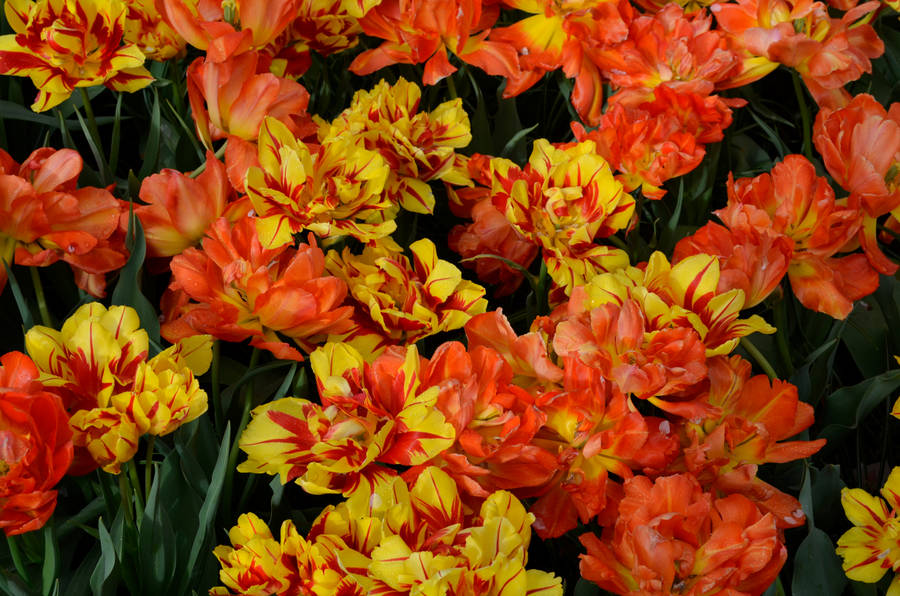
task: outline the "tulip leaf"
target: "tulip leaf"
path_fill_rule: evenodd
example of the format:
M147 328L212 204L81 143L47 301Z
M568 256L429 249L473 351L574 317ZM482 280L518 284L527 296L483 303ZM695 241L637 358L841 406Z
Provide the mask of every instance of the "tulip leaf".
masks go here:
M199 522L186 566L187 574L183 576L181 585L178 593L184 593L193 574L199 554L205 545L216 515L223 485L230 446L230 437L231 431L229 422L225 429L218 456L204 501L199 514Z
M599 596L604 593L597 585L583 578L579 578L574 589L574 596Z
M111 304L129 306L135 309L140 319L142 328L147 332L151 342L151 357L153 344L159 345L160 337L159 322L155 308L145 296L140 292L140 276L146 253L146 246L144 233L139 219L131 211L129 219L129 228L126 243L131 252L129 259L126 264L121 270L118 281L112 293Z
M776 580L763 594L763 596L786 596L784 588L780 578L776 578Z
M34 319L33 314L24 296L13 272L11 267L7 264L5 260L0 259L0 261L6 271L8 280L8 284L12 292L22 320L23 327L26 332L34 326Z
M869 413L895 391L900 385L900 370L892 370L865 380L853 386L841 388L827 397L825 401L824 414L821 418L824 427L817 438L826 438L828 442L822 451L836 447L840 438L852 430L856 429Z
M159 156L161 129L160 103L158 91L155 87L150 87L150 91L153 95L153 102L151 110L151 117L148 137L144 148L143 163L138 176L142 179L157 171L157 167Z
M139 557L142 574L141 585L151 587L150 593L161 594L165 592L175 571L176 557L175 538L167 507L160 504L160 492L164 492L167 499L171 499L176 491L168 491L167 477L178 474L176 462L178 455L172 452L163 462L153 480L150 492L147 497L142 520L139 530ZM176 506L184 506L180 499Z
M500 157L514 158L512 157L526 154L525 141L528 134L538 127L538 123L530 127L522 129L515 133L506 143L500 153Z
M494 155L494 144L491 135L487 134L482 134L490 130L490 122L484 97L470 69L466 69L466 73L469 77L476 100L476 109L470 114L471 130L475 131L472 136L472 140L465 150L466 154L478 153L490 155ZM484 132L478 135L478 131Z
M115 567L117 558L115 549L112 538L101 518L98 521L99 540L101 549L101 556L98 561L90 580L91 591L95 595L108 593L112 593L108 588L106 583L112 574Z
M835 552L835 547L828 535L823 531L817 528L812 528L809 534L799 546L796 553L791 589L792 596L840 596L847 581L841 566L841 561Z
M58 573L59 559L59 544L56 538L54 527L51 523L47 523L42 531L44 538L44 557L42 569L42 592L43 596L49 596L54 590L58 593L59 587Z

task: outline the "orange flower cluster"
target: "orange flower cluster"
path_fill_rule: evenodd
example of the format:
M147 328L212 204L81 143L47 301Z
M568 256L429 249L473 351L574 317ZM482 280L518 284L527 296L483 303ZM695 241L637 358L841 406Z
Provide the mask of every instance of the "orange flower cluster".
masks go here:
M44 390L38 379L39 373L33 362L21 352L11 352L0 357L0 473L0 525L8 537L41 528L54 512L58 494L53 488L67 471L73 457L72 433L68 424L68 417L59 397Z
M147 204L134 207L134 212L142 224L150 257L170 257L180 254L187 248L198 245L216 220L222 216L232 223L247 215L251 207L246 197L238 198L227 177L225 166L208 151L204 171L194 179L175 170L165 169L144 179L139 193L140 199Z
M751 179L729 180L729 200L727 208L715 212L727 227L710 222L691 237L683 239L675 249L675 261L697 253L717 255L726 274L722 279L723 288L742 288L756 304L773 291L786 273L789 278L793 292L805 307L842 319L850 313L854 301L875 291L878 286L877 260L859 253L838 257L834 255L853 247L851 240L865 234L863 213L859 196L853 195L846 199L836 200L833 190L825 178L816 176L814 166L803 156L789 155L771 171Z
M732 594L760 594L774 581L787 556L786 548L779 538L773 516L759 512L752 502L737 494L718 499L703 491L695 479L688 475L673 475L652 480L641 476L626 481L624 497L618 505L619 516L610 534L601 539L592 534L583 535L581 540L588 553L582 557L581 570L584 577L615 593L632 596L645 595L684 594L694 596L711 593Z
M245 218L232 225L223 217L215 221L202 244L202 249L189 248L170 261L173 278L163 302L162 335L171 342L199 334L209 334L227 341L251 340L251 345L268 350L280 358L303 360L302 354L280 338L279 334L289 337L306 353L329 333L338 333L347 330L353 307L341 305L347 293L347 285L339 279L325 275L325 256L313 240L296 248L285 246L273 249L265 249L260 241L254 219Z
M813 130L815 146L821 155L828 171L839 185L850 193L849 202L861 210L862 222L858 238L871 264L880 274L893 275L899 267L887 258L877 245L876 234L877 218L891 212L889 223L900 221L900 103L892 104L888 112L868 94L860 94L841 109L823 109L817 115Z
M721 28L728 33L731 46L745 56L745 65L752 64L738 79L742 85L748 76L757 78L781 64L792 68L800 75L814 99L821 107L836 108L844 106L850 99L850 94L844 89L845 85L872 71L871 60L880 56L884 51L884 45L870 24L870 13L878 7L878 2L867 2L851 8L841 7L845 12L840 18L832 17L828 6L819 1L799 0L739 0L735 3L717 3L711 7Z
M129 257L124 245L126 227L120 227L120 220L127 212L127 204L114 198L108 190L91 187L77 188L77 181L83 166L82 157L75 150L43 148L35 151L20 165L0 148L0 259L8 265L48 266L60 260L69 264L75 272L75 280L79 287L97 297L104 296L106 283L105 274L122 267ZM5 268L0 271L0 291L6 285L7 274Z
M666 594L677 584L704 594L715 586L749 594L769 584L785 560L782 530L804 523L799 502L756 477L759 465L805 458L819 450L825 441L787 441L812 424L812 407L800 401L792 384L749 375L749 363L729 354L739 338L755 331L773 332L759 317L739 318L746 299L742 289L720 289L719 261L712 255L696 255L672 265L658 252L642 268L630 267L602 274L573 289L571 298L518 337L500 312L477 315L465 324L469 347L455 342L442 343L428 360L412 348L389 347L369 364L348 342L328 344L311 355L321 403L289 397L258 407L240 445L248 456L240 471L275 474L314 493L335 492L380 508L383 483L393 483L392 495L405 488L397 473L411 486L440 467L442 479L429 492L473 511L487 505L500 490L535 500L530 509L537 533L553 538L593 519L610 530L601 538L586 534L583 573L602 587L628 593ZM369 580L380 578L387 562L356 530L334 530L348 517L337 510L323 514L322 526L362 556L355 559ZM315 565L300 576L321 577L347 554L330 539L318 545ZM237 590L248 564L237 547L222 552L223 582ZM640 533L658 523L671 545L651 556L652 535ZM406 560L422 548L403 533L404 546L392 545ZM673 511L692 529L689 538L668 521ZM392 593L406 593L412 586L393 578ZM640 399L658 408L654 416L635 406ZM304 549L314 544L315 529Z

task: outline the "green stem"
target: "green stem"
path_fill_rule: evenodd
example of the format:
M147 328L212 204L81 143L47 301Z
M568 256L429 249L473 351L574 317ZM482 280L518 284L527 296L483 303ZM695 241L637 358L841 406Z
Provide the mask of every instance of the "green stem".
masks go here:
M47 305L44 291L37 267L29 267L40 314L43 325L48 327L52 327L52 320Z
M191 178L195 178L205 171L207 162L204 160L199 166L188 175ZM216 158L221 160L224 154L227 147L227 139L215 152L214 154Z
M19 575L27 585L31 585L31 580L23 561L22 554L19 548L18 541L18 536L7 536L7 542L14 565Z
M213 357L211 367L211 387L213 404L215 428L221 430L223 427L223 423L224 416L219 378L220 378L220 349L221 341L215 340L213 346Z
M131 487L127 475L123 470L118 475L118 479L121 503L123 509L126 522L130 524L134 524L134 515L132 507L132 496Z
M777 379L777 374L771 364L753 343L746 337L742 337L740 340L740 344L757 363L763 370L771 380Z
M776 328L776 341L780 358L785 366L789 376L794 373L794 368L788 343L788 326L786 312L786 301L784 298L775 304L774 309L774 320Z
M226 506L226 511L230 511L231 506L233 477L236 469L236 464L239 451L239 444L242 432L248 423L250 414L253 392L253 379L247 381L243 391L243 406L241 418L229 454L228 464L226 468L226 475L224 489L223 502ZM250 360L248 371L255 369L260 356L260 349L254 348Z
M547 269L546 261L542 257L536 292L536 303L538 315L545 315L549 313L548 295L549 283L550 280Z
M139 526L142 521L143 513L145 506L145 500L142 494L141 485L137 472L136 464L132 458L126 465L129 477L129 482L132 488L135 500L135 504L136 518Z
M792 70L792 76L794 91L796 96L801 117L803 140L803 153L808 159L812 160L811 127L811 121L809 109L807 105L804 90L800 76L795 70Z
M451 99L457 99L458 95L454 80L452 74L447 77L448 92Z
M91 104L89 95L86 87L79 87L88 127L88 131L99 154L97 156L100 173L104 186L113 182L112 175L109 169L109 161L102 155L103 149L99 130Z
M144 486L145 494L149 496L152 487L153 465L153 455L156 436L152 435L148 438L148 443L144 466Z

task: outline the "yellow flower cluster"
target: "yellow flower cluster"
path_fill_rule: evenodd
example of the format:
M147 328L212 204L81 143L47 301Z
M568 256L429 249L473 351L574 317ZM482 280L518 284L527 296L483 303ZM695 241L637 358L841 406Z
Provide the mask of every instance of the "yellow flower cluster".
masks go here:
M129 461L136 453L139 439L143 434L164 435L201 415L207 408L207 394L199 386L196 376L206 372L212 360L212 343L209 335L200 335L184 339L148 360L148 338L134 309L123 306L113 306L108 309L98 303L89 303L79 308L63 325L60 331L40 326L33 327L25 336L26 349L41 373L40 380L43 385L62 395L64 404L71 415L70 424L74 432L74 444L87 450L94 462L108 472L118 473L122 463Z
M841 492L841 502L847 517L854 526L838 539L837 554L843 558L843 568L847 576L853 580L868 583L878 582L890 568L895 574L886 596L897 596L900 592L900 553L900 467L894 467L881 491L883 499L869 494L862 489L844 488Z
M388 345L410 343L439 332L461 328L472 316L485 312L487 305L484 287L463 279L460 270L451 263L438 258L434 243L428 239L418 240L409 246L413 255L412 264L396 243L387 237L373 246L367 246L360 255L353 255L347 247L340 255L334 250L329 253L326 260L326 269L334 276L346 282L350 293L359 305L354 319L355 327L341 338L369 356L378 354Z
M561 579L547 572L525 569L534 518L510 492L496 491L487 498L477 514L466 514L453 479L436 467L428 467L419 475L411 489L399 478L382 479L371 488L362 486L337 507L329 507L317 518L307 539L300 537L290 520L282 525L281 542L276 542L261 520L251 514L242 516L230 535L232 547L220 546L214 551L223 567L219 577L225 585L210 592L218 596L234 593L249 594L418 594L424 596L510 596L524 594L545 596L562 595Z

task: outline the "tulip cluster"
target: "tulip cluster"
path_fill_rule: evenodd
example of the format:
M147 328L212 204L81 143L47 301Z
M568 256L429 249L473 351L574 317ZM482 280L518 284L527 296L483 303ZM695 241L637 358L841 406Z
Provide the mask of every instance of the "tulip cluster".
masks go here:
M0 148L0 292L11 266L70 265L77 286L97 299L106 296L106 275L121 271L113 306L83 300L57 331L49 318L24 332L25 350L0 356L0 525L9 536L42 528L52 514L64 475L131 470L142 436L163 437L204 414L210 401L199 380L213 365L213 395L219 395L221 342L252 346L239 435L223 442L225 474L265 474L334 500L303 533L288 519L277 537L258 514L245 510L214 554L221 584L209 594L563 595L563 577L527 567L532 531L546 541L577 532L581 578L619 595L759 595L775 581L788 556L784 532L807 521L801 501L765 480L760 467L810 458L826 444L805 434L814 424L814 407L774 371L749 338L777 332L761 315L781 289L807 309L843 320L898 267L884 246L900 233L900 102L885 108L872 96L848 91L886 49L871 22L880 3L844 0L498 0L8 0L4 10L13 34L0 36L0 74L29 77L38 91L33 111L56 110L67 140L66 102L77 86L137 92L165 74L201 163L195 171L168 168L127 183L133 204L114 197L125 185L79 186L83 160L75 149L37 149L20 164ZM722 173L717 222L678 227L684 198L670 182L698 168L748 101L724 92L759 81L781 65L792 70L799 97L806 89L820 110L806 121L804 155L784 153L771 167ZM499 151L469 149L487 104L476 77L494 76L498 103L522 94L555 71L572 118L564 139L536 138L527 159L518 133ZM837 543L849 578L873 583L900 564L897 542L900 472L893 470L879 498L847 488L841 498L853 527ZM305 73L329 70L319 61L361 45L344 63L354 75L371 75L398 64L431 89L391 72L323 113ZM120 293L144 258L143 237L151 271L168 277L158 287L159 336ZM290 362L292 373L271 401L252 382L259 357ZM515 295L524 279L532 291L528 305L509 316L487 299ZM673 253L662 253L651 216L664 208L675 214L666 231ZM471 119L458 82L472 83L479 113ZM652 225L655 237L637 257L633 235ZM423 236L450 209L457 225ZM100 163L96 122L82 126ZM145 463L147 494L155 469L150 446ZM755 376L746 352L770 374ZM218 402L216 426L229 411ZM445 81L451 100L437 96Z

